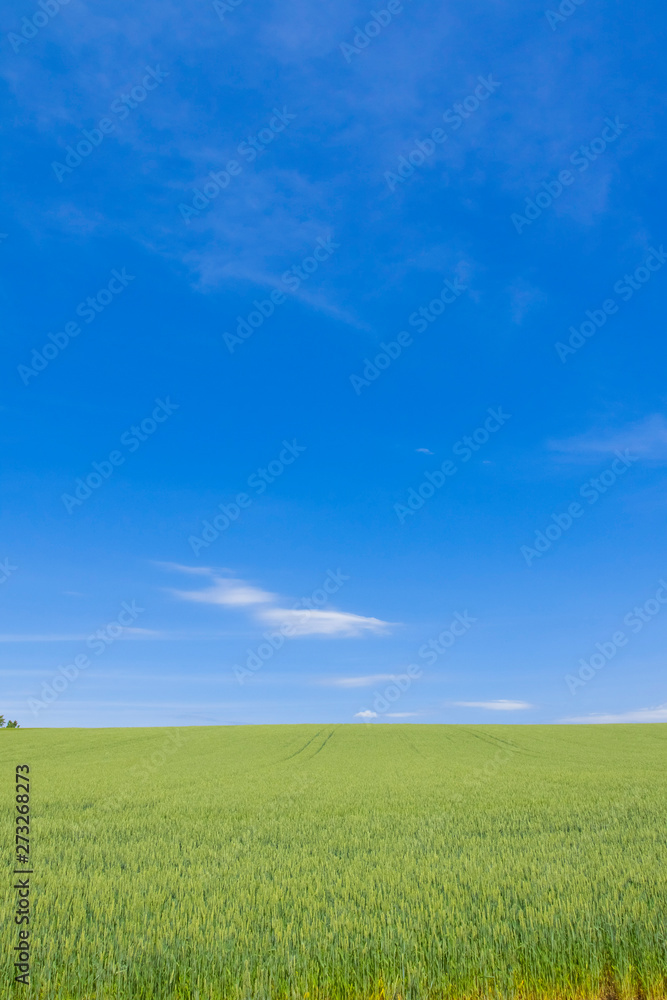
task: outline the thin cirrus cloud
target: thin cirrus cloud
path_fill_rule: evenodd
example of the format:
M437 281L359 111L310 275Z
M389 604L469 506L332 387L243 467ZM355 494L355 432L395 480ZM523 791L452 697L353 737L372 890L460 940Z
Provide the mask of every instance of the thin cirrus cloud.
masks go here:
M422 713L416 712L396 712L394 713L385 713L382 717L391 718L400 718L417 717ZM362 711L355 713L354 718L367 719L378 718L378 713L367 709Z
M350 613L331 610L314 610L274 608L261 611L258 616L270 625L277 627L284 625L294 630L293 635L297 636L316 635L327 635L333 637L354 637L369 632L376 634L384 634L391 624L372 617L365 617Z
M1 633L0 638L0 643L19 643L84 641L92 637L90 633L49 633L45 634L19 633ZM156 630L126 626L119 626L120 631L116 639L153 639L167 637L167 633Z
M370 675L354 677L332 678L321 682L324 686L330 686L346 688L350 688L369 687L376 683L395 680L397 675L389 674L375 674Z
M607 724L630 723L667 723L667 703L651 708L644 708L617 714L594 714L586 716L567 718L560 721L567 724Z
M629 424L623 428L602 431L594 430L563 440L550 442L550 449L570 458L589 459L594 456L611 455L618 451L628 451L637 458L654 461L664 461L667 457L667 421L662 414L655 413L639 421Z
M277 596L238 579L219 577L216 570L206 569L213 583L208 587L196 590L181 590L171 589L171 593L179 600L230 607L246 607L252 609L253 616L263 624L276 628L285 627L290 637L319 636L334 638L346 638L359 636L368 633L379 635L385 634L392 624L373 617L366 617L333 609L306 609L298 602L291 608L284 608L277 605ZM170 564L162 564L184 572L192 572L191 568Z
M177 563L170 562L154 561L153 564L164 570L194 575L201 575L211 577L216 572L211 567L195 566L189 566ZM232 572L224 568L217 571L220 572Z
M251 606L271 602L275 599L275 595L247 584L239 580L214 577L214 582L210 587L200 590L189 591L173 590L174 595L183 600L225 606Z
M494 711L511 711L526 710L534 707L529 703L521 701L502 699L488 701L463 701L450 703L455 706L469 708L479 708Z

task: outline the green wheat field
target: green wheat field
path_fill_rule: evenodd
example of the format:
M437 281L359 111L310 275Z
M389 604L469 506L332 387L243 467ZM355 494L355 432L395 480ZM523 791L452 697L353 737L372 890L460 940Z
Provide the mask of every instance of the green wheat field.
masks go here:
M421 726L363 724L78 730L17 730L0 732L5 887L2 900L2 997L108 1000L287 998L342 1000L461 998L665 998L667 994L667 725L597 726ZM30 987L13 985L12 949L17 941L12 884L15 764L28 763L31 769L32 949Z

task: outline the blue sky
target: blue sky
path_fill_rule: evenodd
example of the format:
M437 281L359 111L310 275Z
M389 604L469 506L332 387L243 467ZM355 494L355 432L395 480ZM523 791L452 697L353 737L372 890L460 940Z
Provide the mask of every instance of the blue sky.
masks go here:
M664 493L667 450L664 315L667 239L663 191L665 100L663 52L655 43L667 16L661 6L542 0L400 4L225 2L121 4L12 0L1 15L5 149L0 246L4 321L2 393L1 710L25 726L122 726L312 722L429 723L667 721Z

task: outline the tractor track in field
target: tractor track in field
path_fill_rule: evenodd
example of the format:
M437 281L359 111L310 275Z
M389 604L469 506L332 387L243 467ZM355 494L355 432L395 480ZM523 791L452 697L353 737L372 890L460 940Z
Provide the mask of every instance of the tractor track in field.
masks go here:
M513 751L522 755L535 756L540 756L536 753L532 753L519 745L508 740L504 740L499 737L493 736L490 734L482 734L464 727L464 732L492 746L501 748L508 747Z
M289 755L283 760L289 760L301 754L323 731L323 729L320 729L298 750L294 753Z
M410 741L407 735L403 732L399 731L400 736L404 743L415 753L423 759L428 760L429 758Z
M334 734L336 729L333 729L326 738L319 748L315 752L312 756L314 757L321 752L321 751Z

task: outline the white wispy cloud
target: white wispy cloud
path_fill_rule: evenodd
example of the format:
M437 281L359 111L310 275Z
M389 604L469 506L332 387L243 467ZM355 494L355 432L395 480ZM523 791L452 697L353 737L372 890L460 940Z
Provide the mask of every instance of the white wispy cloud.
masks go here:
M416 712L395 712L393 713L383 713L382 718L400 718L417 717L422 713ZM378 718L378 712L367 709L356 713L353 717L365 719Z
M272 602L276 596L239 580L214 577L214 582L212 586L201 590L188 591L176 590L171 591L180 599L202 603L226 606L249 606Z
M120 637L143 638L160 638L169 634L159 630L150 629L133 626L122 626L123 630Z
M454 706L470 708L478 708L495 711L513 711L531 709L533 706L528 702L503 699L488 701L465 701L451 702Z
M231 572L225 569L197 566L190 566L171 562L153 561L153 564L162 569L175 572L196 575L211 576L217 572Z
M434 454L430 449L421 447L416 449L417 452L429 455L433 455Z
M572 724L607 724L630 723L667 723L667 703L653 708L643 708L616 714L593 714L585 716L565 718L560 722Z
M368 632L383 634L391 624L372 617L366 617L350 613L332 610L308 610L275 608L263 611L260 616L266 622L275 626L285 625L294 630L293 636L324 635L331 637L353 637Z
M83 633L73 634L62 634L54 633L38 634L12 633L10 634L0 634L0 642L11 643L34 642L82 641L86 639L88 635Z
M278 601L278 596L238 579L219 577L213 569L204 570L213 581L211 586L196 590L181 590L171 589L171 593L180 600L221 606L246 607L254 609L254 616L263 624L276 628L285 627L287 637L320 636L346 638L358 636L366 633L383 634L391 627L391 623L378 619L332 609L316 609L273 607L265 607ZM192 567L181 567L183 572L192 572ZM177 564L164 564L174 569Z
M275 289L304 304L315 312L327 315L347 325L360 330L369 331L371 326L334 302L328 301L322 293L302 288L295 290L287 287L280 278L269 272L245 266L236 259L221 263L219 258L210 258L210 251L204 250L202 254L191 253L185 261L200 274L200 287L204 289L224 283L233 284L246 283L251 287L271 290ZM287 264L300 264L300 258L308 254L312 245L324 234L316 229L307 237L302 237L300 246L294 250L295 259L290 263L283 257L280 267L283 272L287 269Z
M553 451L576 458L589 458L594 456L611 455L617 451L629 451L632 455L645 459L659 461L667 459L667 420L664 415L657 413L621 428L600 430L594 429L583 434L563 440L552 441L549 445Z
M91 637L91 633L44 633L40 634L20 633L6 633L0 635L0 643L62 642L78 641L84 641ZM118 626L123 630L118 634L117 639L156 639L168 637L168 633L143 628L126 626Z
M326 686L330 686L348 688L355 688L371 686L376 683L395 680L397 675L391 674L376 674L364 676L326 679L320 683Z

